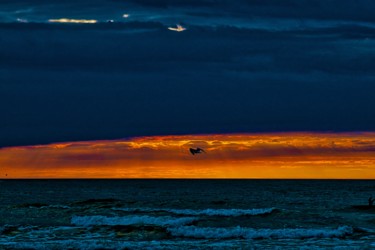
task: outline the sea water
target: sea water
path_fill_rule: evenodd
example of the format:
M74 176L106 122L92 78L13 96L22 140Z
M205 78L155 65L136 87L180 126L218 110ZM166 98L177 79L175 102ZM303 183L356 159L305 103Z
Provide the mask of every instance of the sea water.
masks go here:
M323 180L1 180L0 185L0 249L297 249L364 249L375 248L375 209L366 207L368 198L375 193L375 181Z

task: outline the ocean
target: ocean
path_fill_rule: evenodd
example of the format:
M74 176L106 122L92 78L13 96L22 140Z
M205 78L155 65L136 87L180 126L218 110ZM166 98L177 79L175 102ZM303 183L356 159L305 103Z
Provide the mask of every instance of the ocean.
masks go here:
M375 194L375 181L341 180L175 180L159 179L97 180L0 180L0 249L328 249L369 249L375 247L375 209L367 207L369 197Z

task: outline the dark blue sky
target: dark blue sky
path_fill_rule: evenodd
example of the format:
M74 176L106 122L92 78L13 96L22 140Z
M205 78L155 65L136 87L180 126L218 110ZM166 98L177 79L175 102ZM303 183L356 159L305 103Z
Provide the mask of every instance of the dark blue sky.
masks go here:
M375 3L371 1L296 1L157 1L145 0L128 2L96 0L92 1L21 1L0 4L0 146L37 144L60 141L110 139L144 135L284 131L375 131ZM100 21L96 24L50 24L48 19L61 17L95 19ZM179 33L166 29L179 23L188 29ZM17 17L29 22L17 23ZM124 13L131 15L127 19L121 18ZM106 19L113 19L116 23L106 23Z

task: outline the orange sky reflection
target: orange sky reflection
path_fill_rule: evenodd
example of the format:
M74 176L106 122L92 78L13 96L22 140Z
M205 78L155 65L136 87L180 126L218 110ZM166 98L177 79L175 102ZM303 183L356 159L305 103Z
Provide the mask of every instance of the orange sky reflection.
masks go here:
M375 179L375 132L357 133L301 133L275 133L251 134L162 136L142 137L123 140L71 142L32 146L0 148L0 178L314 178L361 179ZM203 147L207 153L193 156L188 151L189 147Z

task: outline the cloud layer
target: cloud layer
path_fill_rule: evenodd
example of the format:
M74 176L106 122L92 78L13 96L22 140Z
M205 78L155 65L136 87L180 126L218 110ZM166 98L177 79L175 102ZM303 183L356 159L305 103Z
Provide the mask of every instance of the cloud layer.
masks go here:
M122 140L75 142L34 146L5 148L0 151L0 163L2 167L2 174L8 174L8 178L339 178L375 178L374 172L375 162L375 133L273 133L268 134L198 135L145 137ZM190 147L203 147L206 153L192 156L189 152Z
M56 2L32 1L1 3L0 22L0 107L0 146L40 144L61 141L112 139L134 136L206 133L221 133L275 131L375 131L374 64L374 3L364 0L347 3L334 1L285 1L281 4L277 1L244 1L240 3L228 1L140 1L129 2L96 0L89 3L73 1ZM61 18L98 20L98 24L50 24L47 20ZM188 30L178 33L166 29L181 22ZM25 19L30 23L18 23L17 18ZM123 13L129 13L129 18L123 19ZM106 19L113 19L115 23L106 23Z

